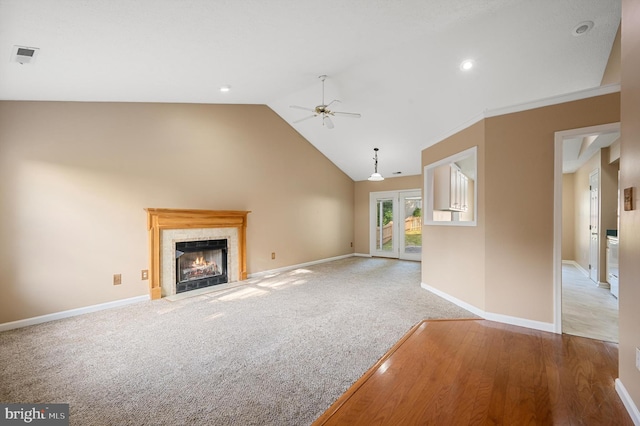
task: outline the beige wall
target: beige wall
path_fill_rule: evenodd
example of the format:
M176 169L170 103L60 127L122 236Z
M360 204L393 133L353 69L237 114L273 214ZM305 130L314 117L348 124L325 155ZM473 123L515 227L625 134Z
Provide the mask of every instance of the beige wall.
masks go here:
M485 179L485 124L484 120L422 151L422 167L426 166L475 146L478 146L477 159L477 177L476 181L478 197L476 201L478 214L477 227L433 225L423 226L422 282L467 303L471 304L481 309L485 309L485 208L484 195L486 186ZM424 194L425 199L431 194Z
M441 159L474 145L479 145L478 212L478 227L472 228L427 226L423 231L423 282L488 312L548 323L553 323L553 219L554 135L556 131L619 122L619 93L488 118L423 151L423 166Z
M615 142L610 145L609 150L609 163L619 160L620 156L620 147L621 143L619 137Z
M485 253L486 259L487 311L496 313L549 323L553 322L553 231L554 133L557 131L619 122L619 94L615 93L486 119L486 197L486 236Z
M248 219L248 273L252 273L352 253L354 182L266 106L238 105L29 102L0 102L0 287L0 323L147 294L147 281L140 281L140 271L148 268L148 255L145 207L252 211ZM112 286L112 276L122 273L123 285ZM271 261L271 252L276 252L276 259Z
M370 216L370 192L393 191L415 189L422 189L422 175L387 178L383 181L377 182L371 182L367 180L355 182L354 213L354 229L355 239L354 243L355 253L362 254L370 254L370 232L369 224Z
M575 211L575 173L563 173L562 190L562 260L575 260Z
M601 83L601 85L605 85L609 84L620 83L621 69L621 29L619 25L610 54L603 76Z
M619 311L619 377L632 399L636 407L640 409L640 373L635 365L635 349L640 346L640 310L637 305L640 300L640 169L640 11L640 3L636 0L622 0L622 25L621 124L620 188L634 187L634 211L621 211L620 222L620 288Z

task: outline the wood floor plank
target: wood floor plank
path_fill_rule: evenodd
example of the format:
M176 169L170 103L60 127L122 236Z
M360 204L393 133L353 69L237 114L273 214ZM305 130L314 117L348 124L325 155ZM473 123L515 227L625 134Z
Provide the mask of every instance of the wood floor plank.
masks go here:
M509 376L509 354L508 349L512 344L511 335L502 333L498 335L500 342L492 351L492 355L498 360L496 368L493 372L494 376L494 381L489 404L489 418L495 424L501 424L504 414L507 395L507 391Z
M617 373L617 346L612 344L579 337L558 335L482 320L460 321L425 321L415 327L325 413L317 419L314 425L492 425L518 424L523 425L633 425L615 391L613 382Z
M562 353L557 350L557 341L555 335L549 334L543 336L541 340L542 359L543 359L548 388L547 389L549 397L549 409L552 414L553 424L564 424L571 425L571 415L568 404L571 396L566 394L563 388L560 365L562 365Z
M490 334L482 333L485 338L483 346L476 349L485 355L483 364L479 367L483 372L481 381L479 385L473 410L470 420L470 424L498 424L496 419L501 418L501 414L497 415L490 410L496 406L491 404L493 398L499 399L494 395L496 380L500 380L497 376L504 337L498 332L494 332ZM500 414L502 412L500 407Z

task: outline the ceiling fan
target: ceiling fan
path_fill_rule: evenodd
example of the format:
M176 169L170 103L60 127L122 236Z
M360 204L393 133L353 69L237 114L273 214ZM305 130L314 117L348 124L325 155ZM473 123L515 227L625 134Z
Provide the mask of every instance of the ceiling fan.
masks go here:
M329 129L333 129L334 125L330 117L333 116L340 116L356 118L360 118L362 114L356 113L332 111L329 108L333 103L340 102L339 100L333 100L327 104L325 104L324 93L324 83L327 77L326 75L320 75L319 78L322 82L322 103L314 108L310 108L293 105L289 106L292 108L299 109L312 112L314 114L295 121L292 123L297 123L303 121L319 116L321 116L323 125Z

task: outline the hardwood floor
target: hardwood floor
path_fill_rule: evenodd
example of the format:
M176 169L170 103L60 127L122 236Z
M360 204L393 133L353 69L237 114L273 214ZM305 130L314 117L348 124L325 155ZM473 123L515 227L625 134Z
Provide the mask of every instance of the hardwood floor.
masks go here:
M316 421L313 425L625 425L634 425L614 389L614 380L617 376L617 344L574 336L553 334L484 320L450 320L446 321L424 321L418 324Z

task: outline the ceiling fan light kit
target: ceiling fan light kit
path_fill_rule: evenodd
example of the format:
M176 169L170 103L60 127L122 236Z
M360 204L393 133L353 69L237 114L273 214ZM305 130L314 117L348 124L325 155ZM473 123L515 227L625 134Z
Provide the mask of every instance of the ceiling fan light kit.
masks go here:
M378 148L374 148L374 173L367 179L370 181L380 181L384 180L384 177L377 171L378 159L377 153L379 150Z
M291 105L290 108L305 110L314 113L311 115L292 122L297 123L319 116L322 116L322 125L329 129L333 129L334 125L331 119L332 116L339 116L355 118L360 118L362 114L356 113L333 111L328 108L334 103L341 101L337 100L333 100L326 105L325 102L324 83L327 77L326 75L320 75L319 78L322 82L322 103L313 108L304 107L295 105Z

